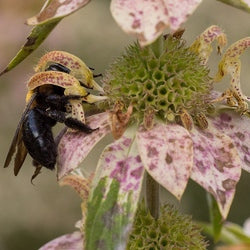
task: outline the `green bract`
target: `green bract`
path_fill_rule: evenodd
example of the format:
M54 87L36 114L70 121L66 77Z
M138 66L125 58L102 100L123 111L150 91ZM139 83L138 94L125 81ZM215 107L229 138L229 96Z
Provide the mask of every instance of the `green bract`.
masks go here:
M132 231L127 246L127 250L138 249L148 250L159 249L194 249L201 250L206 249L207 244L201 234L201 230L192 222L191 217L185 215L181 215L174 207L170 205L166 205L161 208L161 213L159 218L155 220L146 209L143 203L139 205L136 215Z
M167 119L170 112L175 117L179 115L182 109L187 110L189 114L194 115L201 112L206 112L208 99L208 95L211 89L211 80L208 75L209 71L205 66L201 65L201 62L197 55L190 51L183 40L169 35L164 39L162 52L158 57L151 46L141 48L138 43L131 45L127 48L125 53L112 64L104 79L104 89L109 99L109 103L111 107L118 102L122 102L127 109L130 104L134 105L132 118L135 118L141 122L144 116L145 112L152 111L159 117L163 119Z

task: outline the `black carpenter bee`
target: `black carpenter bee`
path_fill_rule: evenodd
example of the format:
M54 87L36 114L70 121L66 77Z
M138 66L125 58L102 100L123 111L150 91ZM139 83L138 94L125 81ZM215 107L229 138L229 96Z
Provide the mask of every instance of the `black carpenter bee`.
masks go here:
M57 153L57 146L52 133L52 127L58 122L64 123L69 128L87 133L90 133L96 130L91 128L84 123L84 117L81 103L84 102L92 103L106 98L102 96L95 96L90 94L86 91L85 87L94 88L89 82L84 82L84 87L81 81L71 75L71 69L60 63L50 63L44 71L36 73L28 83L28 92L26 98L26 107L19 122L7 156L3 167L8 167L14 154L15 154L14 169L14 174L17 175L22 166L28 152L33 159L33 164L36 168L32 180L38 175L42 166L52 170L55 168ZM72 118L72 111L76 115Z

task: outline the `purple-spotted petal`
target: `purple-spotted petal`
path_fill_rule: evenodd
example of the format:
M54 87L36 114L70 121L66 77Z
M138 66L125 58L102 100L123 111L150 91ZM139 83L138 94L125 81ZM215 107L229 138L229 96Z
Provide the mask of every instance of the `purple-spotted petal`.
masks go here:
M159 183L179 199L180 199L186 187L193 164L193 151L191 138L187 130L178 125L157 124L150 130L145 130L142 126L137 134L137 140L139 152L145 167L150 175Z
M90 133L92 134L88 134L81 132L75 132L67 131L62 137L58 146L57 171L58 180L59 179L68 174L73 170L78 167L79 164L85 159L88 154L99 141L106 135L111 132L108 123L109 116L108 113L102 113L91 116L87 118L87 124L92 128L100 128Z
M134 141L135 133L133 130L128 129L122 137L118 140L111 144L105 148L98 163L98 167L96 173L97 179L107 176L111 179L116 179L120 184L121 193L125 192L133 191L133 196L136 202L139 196L138 189L140 193L141 184L144 168L135 143Z
M49 242L40 248L38 249L41 250L61 250L65 249L76 250L83 250L83 238L81 233L77 231L73 233L61 236Z
M194 165L191 178L213 195L218 203L219 208L223 218L226 218L230 208L235 192L236 185L240 178L241 172L241 161L231 138L217 130L210 125L206 130L193 129L191 133L194 145Z
M111 5L111 11L114 17L117 22L125 32L129 33L136 34L138 38L141 45L145 45L149 44L155 40L162 33L165 28L169 27L174 31L178 29L182 23L184 23L189 15L195 10L202 0L178 0L180 1L172 0L112 0Z
M238 114L232 111L228 111L220 114L220 115L213 118L209 119L217 129L223 133L227 134L233 140L234 144L238 151L238 153L242 161L242 168L247 171L250 172L250 120L249 118L245 116L241 116Z
M135 141L135 130L132 128L127 130L122 137L105 148L98 163L98 165L93 182L93 189L88 204L88 211L86 223L86 249L102 249L102 246L109 246L108 249L126 249L125 244L127 240L133 221L141 191L144 172L144 168L139 155ZM93 234L94 231L99 231L98 235Z

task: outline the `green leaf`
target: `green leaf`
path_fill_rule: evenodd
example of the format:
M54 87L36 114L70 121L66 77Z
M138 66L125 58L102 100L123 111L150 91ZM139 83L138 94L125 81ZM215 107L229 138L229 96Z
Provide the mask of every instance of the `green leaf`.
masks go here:
M64 17L69 15L86 5L90 0L69 0L65 1L53 0L48 0L44 5L42 9L38 15L34 17L28 19L26 23L29 25L36 25L32 30L30 34L27 38L27 41L22 47L16 55L10 62L7 66L0 74L0 76L5 73L6 73L15 67L20 63L36 49L38 48L41 43L45 40L50 33L55 27Z
M250 244L250 237L247 235L246 234L240 226L236 224L232 223L227 223L225 226L225 230L229 232L228 233L232 234L233 236L239 240L239 242L243 243L247 243Z
M250 237L246 235L246 234L240 226L236 224L230 222L226 222L224 226L222 228L221 233L219 238L220 242L231 245L243 243L250 244ZM203 232L213 237L213 229L211 224L199 222L198 224L203 228Z
M238 8L247 12L250 13L250 6L249 1L247 4L247 0L216 0L232 6Z
M223 220L219 209L216 201L213 196L209 193L207 193L207 198L208 202L210 219L212 226L212 234L215 242L217 242L218 241L220 237L223 224Z
M10 62L7 66L0 74L0 76L5 73L6 73L15 67L21 62L36 49L37 49L39 45L43 42L54 28L59 22L60 20L57 19L52 22L41 24L43 25L38 25L33 28L30 34L27 39L27 41L22 47L16 55Z

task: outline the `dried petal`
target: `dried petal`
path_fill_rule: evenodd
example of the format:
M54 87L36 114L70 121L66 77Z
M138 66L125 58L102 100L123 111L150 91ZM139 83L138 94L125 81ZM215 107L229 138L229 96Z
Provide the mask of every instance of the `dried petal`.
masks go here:
M133 110L133 106L131 105L130 105L125 113L122 112L123 108L124 108L124 104L117 102L114 106L113 110L110 113L111 127L112 133L115 139L117 139L121 137L125 131L127 127L131 115Z
M249 124L250 120L248 117L242 116L239 115L232 111L222 112L219 116L214 117L211 119L209 119L213 124L216 128L218 130L227 135L232 139L234 144L237 149L242 162L242 168L247 171L250 172L250 137Z
M87 179L77 175L68 175L66 176L60 180L59 184L62 186L67 185L72 187L80 196L82 200L87 200L88 198L89 192L90 190L91 178L89 179Z
M25 22L29 25L37 25L42 23L47 22L53 19L59 18L60 19L66 16L71 14L86 5L91 0L49 0L51 1L47 1L39 14L33 17L30 18Z
M102 249L104 245L106 249L125 249L125 244L131 228L141 190L144 170L135 142L135 132L134 128L129 128L121 138L105 148L99 161L94 181L94 189L90 198L88 206L88 211L86 223L86 249ZM95 234L92 233L94 230Z
M183 126L189 131L192 129L193 125L193 120L191 116L186 109L182 109L180 113L180 119Z
M61 236L49 242L40 248L38 249L41 250L57 250L63 249L78 250L82 250L83 248L83 238L81 233L77 231L73 233Z
M231 76L230 87L226 92L225 90L225 98L228 98L228 104L234 105L236 100L238 106L238 110L242 112L243 113L247 111L248 107L247 101L247 97L242 93L240 81L240 76L241 62L239 58L242 53L249 47L250 47L250 37L246 37L236 42L230 46L224 54L219 64L218 71L214 79L215 82L221 81L221 80L224 76L228 74Z
M193 163L193 157L192 140L187 130L178 125L174 125L156 124L151 130L147 131L141 127L137 135L138 148L143 162L146 169L153 178L179 199L180 199L186 187L189 178Z
M202 64L206 64L210 55L212 51L212 47L211 43L217 40L217 44L218 53L220 54L223 48L227 43L227 39L225 34L221 28L215 25L208 27L201 35L199 35L190 47L190 50L198 54L198 55L201 59Z
M183 0L179 1L173 0L149 0L151 1L143 0L112 0L111 5L111 11L115 19L124 31L128 33L136 34L142 46L152 43L162 33L165 28L169 27L174 31L178 29L182 23L184 23L189 15L194 11L196 7L200 4L201 0Z
M101 113L87 118L87 124L92 128L99 128L90 134L86 134L82 132L73 132L67 131L63 136L58 146L57 171L58 180L59 179L66 175L76 168L77 168L80 163L85 159L88 154L99 141L106 135L111 132L108 123L108 117L109 117L107 113Z
M80 196L82 200L81 207L82 213L82 217L81 221L78 221L77 226L78 224L78 228L82 229L84 226L86 218L87 210L87 201L89 196L90 190L90 186L94 176L93 174L87 179L78 175L68 175L61 179L59 183L61 186L68 185L72 187Z
M223 218L226 218L230 208L235 192L236 185L240 179L241 171L241 162L237 150L234 145L232 140L227 135L223 134L214 128L209 123L209 127L205 130L192 129L191 133L194 144L194 165L191 178L213 195L218 203L219 208Z

